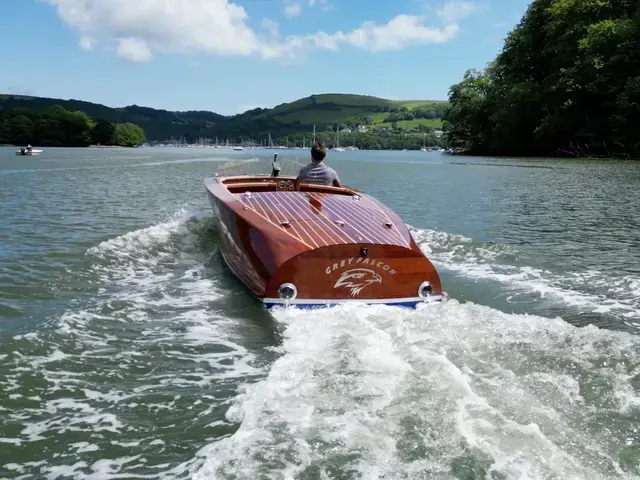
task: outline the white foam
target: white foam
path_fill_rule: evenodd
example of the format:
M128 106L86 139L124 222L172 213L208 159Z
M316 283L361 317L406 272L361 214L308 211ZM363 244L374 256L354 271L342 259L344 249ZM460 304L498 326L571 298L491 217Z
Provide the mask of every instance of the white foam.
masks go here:
M100 449L97 445L88 443L89 442L78 442L70 445L70 448L71 447L75 448L77 453L93 452L96 451L100 450Z
M321 312L278 311L274 313L286 328L280 356L264 380L246 387L228 412L228 420L241 423L236 433L203 449L206 461L193 478L329 478L337 474L354 478L426 478L468 468L469 461L487 474L494 471L504 478L639 478L623 471L612 452L622 446L615 434L594 431L582 410L591 406L579 395L593 370L603 383L629 386L630 379L619 374L615 365L640 361L640 339L629 334L601 331L594 327L574 328L563 321L523 315L510 315L485 307L451 300L445 304L428 306L415 313L389 307L344 306ZM622 404L612 392L605 401ZM595 365L606 357L608 366L598 369ZM554 364L545 360L553 354Z
M637 337L590 328L577 329L560 320L506 314L484 307L452 301L410 312L389 307L346 306L320 312L275 311L284 332L283 344L272 349L279 356L266 375L238 331L238 322L210 305L225 293L215 279L208 278L202 260L187 258L173 240L184 232L189 210L182 210L166 221L101 243L87 252L99 281L91 302L73 307L56 321L57 333L71 340L64 349L37 335L24 335L13 340L35 345L4 360L12 366L1 384L4 392L18 391L20 375L36 373L48 383L47 390L31 396L37 407L2 412L8 420L22 426L20 437L0 440L15 445L73 432L77 454L90 454L104 435L124 437L112 444L133 450L125 457L86 461L42 468L47 479L62 476L81 478L177 478L190 471L198 478L298 478L315 476L319 478L429 478L471 468L500 474L505 478L638 478L620 468L618 452L631 435L620 428L640 403L632 382L638 372L627 367L640 363L640 345ZM470 239L437 232L412 232L436 263L477 278L493 278L511 287L569 299L568 293L578 293L575 300L595 308L598 298L564 289L547 272L494 263L505 252L498 247L476 247ZM163 421L175 412L196 409L194 425L216 429L240 423L238 431L204 447L191 459L179 464L148 465L138 452L141 445L171 450L151 433L129 423L139 407ZM624 294L638 290L638 279L627 278L619 285L621 296L604 299L598 308L617 308L634 315L633 304L624 301ZM211 384L231 388L240 381L247 382L229 409L226 421L211 416L230 400L211 394ZM190 425L173 421L162 428L183 430ZM589 423L597 415L611 431ZM92 365L92 379L83 367L74 372L76 365ZM605 387L594 395L592 384ZM14 466L27 472L27 463ZM145 476L152 468L163 471Z
M33 403L27 408L9 408L3 411L3 418L21 428L19 438L7 438L0 441L16 445L53 438L66 439L71 434L75 442L70 446L79 461L53 467L51 458L40 475L47 478L63 476L79 478L115 478L128 474L142 479L152 467L142 455L95 461L91 453L102 447L102 442L115 436L120 440L115 445L135 451L143 444L164 450L155 427L134 422L139 409L168 418L172 411L191 409L195 426L211 423L210 416L227 399L208 394L212 385L218 383L227 385L262 374L262 369L254 365L255 354L242 345L237 322L224 316L210 305L224 294L214 279L208 278L202 259L188 256L176 242L191 241L185 224L192 217L186 209L171 216L167 221L105 241L87 251L93 262L91 276L98 278L94 296L86 302L76 302L56 320L52 330L36 335L22 335L13 339L24 347L3 361L7 374L0 382L2 390L18 397L23 375L37 375L48 387L29 396ZM181 475L193 462L185 462L148 478ZM189 424L163 426L165 434L171 435L171 429L183 431ZM28 472L27 463L18 466ZM86 468L93 469L93 474L86 475Z
M603 314L612 313L624 318L640 320L640 278L629 275L616 276L610 273L589 269L583 271L559 273L528 266L519 266L496 260L515 256L517 252L511 247L504 245L474 245L472 239L458 235L453 235L443 232L416 228L409 226L411 234L420 247L438 268L443 268L470 278L494 281L501 283L511 292L509 299L515 301L520 293L537 293L541 299L549 301L555 300L584 311Z
M6 443L11 444L18 445L18 446L22 444L22 440L14 438L2 437L0 437L0 443Z

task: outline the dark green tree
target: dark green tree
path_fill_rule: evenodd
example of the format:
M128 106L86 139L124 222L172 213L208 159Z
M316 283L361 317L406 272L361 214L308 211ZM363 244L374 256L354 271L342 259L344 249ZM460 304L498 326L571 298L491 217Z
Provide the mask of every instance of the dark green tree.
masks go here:
M0 109L0 144L51 146L56 147L84 147L90 145L93 136L97 131L100 138L108 141L99 143L133 146L144 142L144 132L139 126L129 123L125 124L121 129L119 139L114 128L107 120L100 120L92 127L92 120L87 114L81 111L69 111L58 105L53 105L40 111L25 109Z
M631 125L638 121L638 88L640 80L640 3L632 0L534 0L518 25L507 37L503 50L483 72L468 71L460 83L452 86L449 93L450 107L445 119L445 128L451 145L482 154L515 155L559 155L585 156L598 155L610 156L620 154L640 156L640 129Z
M115 127L116 140L118 145L132 147L142 145L145 141L144 131L137 125L130 123L126 123L124 124L117 124Z
M115 125L110 122L102 118L97 120L95 124L91 130L91 139L93 144L100 145L114 145L116 142L116 129Z

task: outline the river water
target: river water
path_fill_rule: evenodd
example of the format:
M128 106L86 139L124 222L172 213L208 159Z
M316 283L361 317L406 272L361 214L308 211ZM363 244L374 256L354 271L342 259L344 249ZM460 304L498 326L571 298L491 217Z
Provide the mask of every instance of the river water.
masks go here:
M0 151L0 478L49 479L172 478L269 479L640 479L640 163L472 158L417 152L330 152L328 160L346 184L368 191L391 207L410 225L415 239L438 268L451 301L416 311L351 305L320 312L266 312L223 267L216 245L211 212L201 181L225 161L271 156L270 151L152 148L148 149L46 149L42 157L16 157L11 148ZM280 156L307 162L306 151L283 151Z

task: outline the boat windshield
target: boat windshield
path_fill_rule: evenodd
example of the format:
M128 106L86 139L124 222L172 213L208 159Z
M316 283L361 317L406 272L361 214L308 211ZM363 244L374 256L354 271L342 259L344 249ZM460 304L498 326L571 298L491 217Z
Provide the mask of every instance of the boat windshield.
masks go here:
M255 175L270 175L273 171L274 167L273 158L254 157L251 158L229 161L218 166L214 171L220 176ZM297 176L299 169L305 165L305 164L294 158L284 158L278 157L277 160L278 171L280 176Z
M285 177L283 176L273 177L264 175L223 177L220 179L230 193L258 192L296 191L294 185L296 177L292 176ZM302 192L309 192L328 193L342 195L357 195L357 191L348 187L337 187L325 185L300 183L297 191Z
M274 168L274 158L257 157L226 162L216 168L216 174L231 193L278 191L295 191L294 183L300 169L306 165L295 158L282 158L278 155L277 163L280 168L277 176L273 176ZM357 191L347 187L339 187L301 183L298 191L307 192L323 192L344 195L355 195Z

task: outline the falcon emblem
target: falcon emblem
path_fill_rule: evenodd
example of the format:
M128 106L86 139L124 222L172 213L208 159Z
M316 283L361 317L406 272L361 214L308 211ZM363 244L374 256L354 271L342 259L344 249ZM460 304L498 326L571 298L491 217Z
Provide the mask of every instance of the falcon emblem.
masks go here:
M358 269L354 269L343 272L340 278L333 287L337 288L341 287L350 289L350 296L355 297L367 286L374 283L382 284L382 277L372 270L359 268Z

